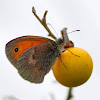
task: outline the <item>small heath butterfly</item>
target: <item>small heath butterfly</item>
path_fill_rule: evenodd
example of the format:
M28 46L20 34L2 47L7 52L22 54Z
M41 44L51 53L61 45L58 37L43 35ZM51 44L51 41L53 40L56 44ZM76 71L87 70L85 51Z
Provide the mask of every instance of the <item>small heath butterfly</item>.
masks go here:
M73 46L73 43L70 41L69 40L67 35L66 28L65 28L60 32L62 33L62 37L58 39L57 39L52 35L56 40L57 41L54 41L50 39L44 37L36 36L23 36L12 40L6 44L6 48L5 49L6 55L8 59L15 67L18 71L18 72L24 79L29 81L33 83L42 83L44 79L44 77L50 70L55 62L57 57L61 57L60 56L64 49L64 47L68 47ZM35 9L33 6L32 11L35 16L45 28L49 33L49 36L51 32L48 27L46 23L46 17L47 11L45 11L44 15L42 20L40 19L36 13Z
M50 70L55 62L57 57L60 57L61 53L63 52L64 48L65 45L69 45L70 44L68 40L67 34L66 32L62 32L64 33L62 37L63 38L60 38L55 41L52 40L44 37L36 36L25 36L19 37L17 38L12 40L6 44L6 48L5 49L6 55L8 59L15 67L18 71L18 72L24 79L29 81L33 83L39 83L43 82L44 78L44 77ZM66 31L66 28L62 30Z

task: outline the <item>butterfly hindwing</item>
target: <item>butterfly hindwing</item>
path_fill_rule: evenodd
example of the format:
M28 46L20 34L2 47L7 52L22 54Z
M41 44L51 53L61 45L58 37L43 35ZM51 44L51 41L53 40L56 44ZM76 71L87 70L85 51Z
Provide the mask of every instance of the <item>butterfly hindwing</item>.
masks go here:
M38 45L30 48L22 53L20 57L18 58L17 63L17 68L19 73L24 79L29 81L32 82L37 83L41 83L43 81L44 77L50 70L54 63L56 59L56 52L54 52L54 51L51 44L49 43L43 43L45 44Z

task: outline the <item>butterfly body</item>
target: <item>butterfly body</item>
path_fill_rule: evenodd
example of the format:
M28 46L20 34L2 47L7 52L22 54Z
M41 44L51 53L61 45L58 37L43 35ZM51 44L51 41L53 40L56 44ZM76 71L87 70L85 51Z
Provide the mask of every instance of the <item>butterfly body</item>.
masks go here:
M54 41L50 39L44 37L36 36L22 36L24 37L20 37L12 40L6 44L6 48L5 49L7 57L12 64L17 68L18 72L24 79L29 81L33 83L33 82L36 83L40 83L44 80L44 76L49 72L55 62L56 58L59 57L62 51L62 48L64 43L62 39L61 38L56 41Z

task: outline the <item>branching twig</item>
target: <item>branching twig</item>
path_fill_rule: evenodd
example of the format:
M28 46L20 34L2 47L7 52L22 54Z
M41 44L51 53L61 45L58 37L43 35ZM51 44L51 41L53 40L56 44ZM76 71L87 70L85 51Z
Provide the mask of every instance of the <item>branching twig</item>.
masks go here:
M36 11L34 7L33 6L32 11L35 16L44 27L48 32L49 33L48 36L50 36L54 39L57 39L52 32L51 32L46 23L46 16L48 11L45 11L44 15L42 19L42 21L36 13Z
M69 90L68 96L66 100L70 100L73 96L72 95L72 87L70 87Z

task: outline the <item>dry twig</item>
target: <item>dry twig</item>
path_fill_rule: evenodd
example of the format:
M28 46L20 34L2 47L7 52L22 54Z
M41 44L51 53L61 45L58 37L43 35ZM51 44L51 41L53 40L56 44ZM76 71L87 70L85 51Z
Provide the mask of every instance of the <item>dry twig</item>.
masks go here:
M48 32L49 33L48 36L50 36L54 39L57 39L54 35L50 30L46 23L46 16L48 11L45 11L44 15L42 19L42 21L36 13L36 11L34 7L33 6L32 11L35 16L44 27Z

